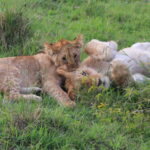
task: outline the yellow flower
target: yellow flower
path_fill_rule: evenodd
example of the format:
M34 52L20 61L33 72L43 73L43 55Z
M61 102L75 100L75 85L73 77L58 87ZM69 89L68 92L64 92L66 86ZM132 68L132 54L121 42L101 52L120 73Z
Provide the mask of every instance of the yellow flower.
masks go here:
M115 109L109 108L109 112L112 113L121 113L121 109L119 108L113 108Z
M85 83L87 79L87 77L82 77L81 83L84 84L85 84Z
M101 104L96 107L98 108L102 108L106 105L103 103L99 103Z
M109 111L112 112L113 111L112 108L109 108Z
M92 86L88 89L88 93L89 93L95 89L95 86L94 85Z
M119 108L117 108L116 107L115 112L120 113L121 111L121 109Z

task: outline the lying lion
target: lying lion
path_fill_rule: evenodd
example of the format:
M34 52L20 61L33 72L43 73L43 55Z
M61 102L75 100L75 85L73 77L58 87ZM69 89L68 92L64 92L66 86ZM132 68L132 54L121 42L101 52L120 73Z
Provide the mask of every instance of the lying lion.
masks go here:
M74 98L74 94L73 89L78 89L84 84L85 84L90 87L93 84L98 86L100 85L104 85L105 87L109 87L110 83L110 81L115 83L118 86L123 86L128 84L131 82L143 82L146 80L150 80L150 78L149 78L145 76L150 76L150 43L137 43L133 45L129 48L124 49L118 52L116 50L117 47L115 42L102 42L98 42L98 40L91 40L86 46L85 51L89 56L82 62L80 66L76 71L72 72L66 72L68 71L64 69L66 68L61 67L57 69L58 74L63 75L66 79L66 88L68 91L69 96L73 99ZM92 49L92 45L93 47L93 52ZM96 55L93 54L95 53Z
M72 101L71 101L66 92L63 91L61 87L62 78L57 74L56 70L59 66L64 65L66 65L68 71L72 71L74 69L78 67L80 60L80 49L82 45L82 38L83 37L79 36L75 39L76 40L70 41L63 39L55 43L51 44L45 43L44 46L44 50L41 52L35 55L31 56L20 56L14 57L0 58L0 91L4 93L5 99L12 100L18 100L20 99L41 101L42 99L41 97L37 96L31 92L35 91L38 91L39 89L38 87L42 88L42 91L48 94L57 100L58 103L64 105L64 106L68 106L72 107L76 104Z
M109 87L110 81L108 77L102 74L97 72L96 70L86 66L81 66L83 67L79 67L76 71L72 72L69 72L64 69L66 68L61 67L57 69L57 73L65 77L66 81L65 79L65 87L68 93L69 97L73 100L75 100L75 95L74 90L78 90L79 91L81 87L85 86L89 87L93 85L98 86L102 85L106 87L107 88Z

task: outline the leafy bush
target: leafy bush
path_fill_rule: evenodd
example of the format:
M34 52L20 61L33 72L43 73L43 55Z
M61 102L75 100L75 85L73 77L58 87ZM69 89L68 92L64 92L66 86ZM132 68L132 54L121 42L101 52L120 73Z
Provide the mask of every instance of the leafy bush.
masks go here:
M8 49L12 48L13 46L18 45L22 46L27 39L32 35L32 31L31 31L29 19L24 16L22 11L14 11L6 10L5 12L1 13L0 14L0 46L1 44L3 48Z

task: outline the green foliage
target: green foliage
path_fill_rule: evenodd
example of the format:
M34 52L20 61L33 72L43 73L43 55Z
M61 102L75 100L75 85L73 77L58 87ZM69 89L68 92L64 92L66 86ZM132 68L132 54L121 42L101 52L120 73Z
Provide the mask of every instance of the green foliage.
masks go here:
M29 149L44 150L54 149L65 150L76 150L80 149L93 150L97 149L104 150L149 150L150 140L150 131L149 127L150 117L149 118L150 110L150 83L146 82L147 83L126 87L128 88L121 89L98 87L84 88L79 92L77 92L77 105L75 109L64 108L60 106L51 98L43 94L43 102L39 103L22 101L14 103L4 102L0 96L0 149L12 150L17 149L25 150ZM2 42L2 34L0 34L0 49L7 52L1 51L0 56L9 56L22 54L25 55L30 55L37 52L45 41L53 42L62 38L72 39L78 34L84 34L85 43L93 38L101 40L114 40L118 42L120 48L126 47L136 42L149 41L150 30L149 29L150 21L149 17L150 11L150 6L146 0L0 0L0 12L2 21L0 28L6 35L6 42ZM87 56L82 52L81 59ZM5 21L2 20L5 17ZM5 51L9 49L10 51Z
M31 31L29 20L24 16L22 11L15 11L5 10L5 11L0 13L0 44L2 48L5 48L5 50L11 49L12 47L17 45L22 47L26 39L30 37L32 32Z

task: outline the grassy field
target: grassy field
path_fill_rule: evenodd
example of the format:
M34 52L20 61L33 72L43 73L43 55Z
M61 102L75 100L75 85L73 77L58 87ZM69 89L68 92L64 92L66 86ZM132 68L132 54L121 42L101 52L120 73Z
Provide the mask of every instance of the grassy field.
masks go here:
M98 93L94 86L89 89L84 89L79 93L77 93L77 105L75 109L64 108L60 106L51 98L43 94L43 102L39 103L21 101L17 103L2 102L2 95L0 98L0 150L57 150L146 150L150 150L150 83L143 84L131 86L121 90L112 88L108 89L103 89L101 93ZM150 41L150 2L143 0L56 0L0 0L0 57L6 56L29 55L33 54L40 50L44 41L52 42L64 38L72 40L77 34L83 34L85 43L93 38L106 41L111 40L117 41L119 45L119 49L129 46L135 42ZM81 57L82 61L86 54L82 53Z

